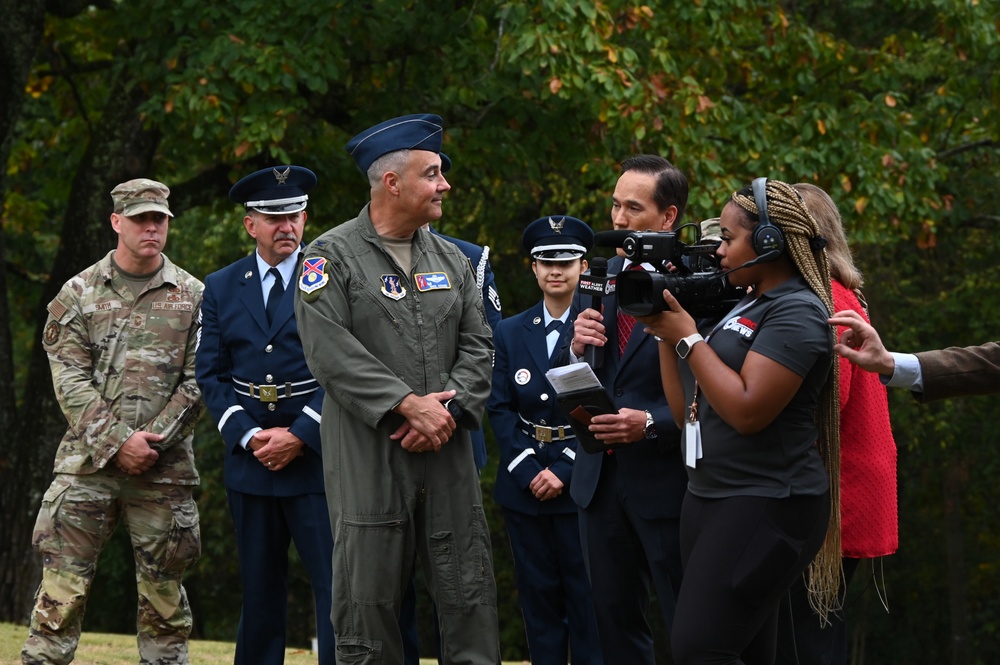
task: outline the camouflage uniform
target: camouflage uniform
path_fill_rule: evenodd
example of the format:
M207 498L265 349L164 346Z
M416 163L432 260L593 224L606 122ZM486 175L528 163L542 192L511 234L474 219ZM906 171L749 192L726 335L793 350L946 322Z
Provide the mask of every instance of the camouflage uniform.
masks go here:
M201 554L198 515L191 488L200 481L194 463L191 431L203 407L195 380L195 353L198 340L197 317L204 285L163 256L163 266L136 298L112 263L113 252L69 281L49 305L43 343L49 357L57 399L70 425L58 448L54 466L55 478L44 496L33 534L33 545L43 559L43 575L30 619L30 632L22 652L23 663L67 663L72 660L79 639L85 604L100 552L122 517L134 547L139 602L137 622L140 663L186 663L191 613L181 581L184 572ZM119 449L136 430L162 434L165 438L153 446L160 454L155 464L142 474L129 476L111 461Z

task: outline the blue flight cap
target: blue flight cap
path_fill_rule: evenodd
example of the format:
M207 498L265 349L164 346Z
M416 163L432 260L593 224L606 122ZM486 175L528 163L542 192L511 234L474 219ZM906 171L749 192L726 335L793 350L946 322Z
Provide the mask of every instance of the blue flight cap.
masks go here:
M365 130L354 137L346 144L346 149L363 173L367 174L369 167L380 157L388 153L400 150L425 150L439 154L442 161L442 172L449 171L452 162L441 150L443 135L443 123L440 116L432 114L412 114L385 121Z
M522 244L532 258L553 261L566 261L583 257L594 245L594 231L584 222L571 216L548 216L536 220L527 226L522 236Z
M282 165L260 170L242 178L229 190L229 197L233 202L245 205L247 209L253 209L264 214L288 214L300 212L306 208L308 199L307 193L317 184L317 175L307 168L291 165Z

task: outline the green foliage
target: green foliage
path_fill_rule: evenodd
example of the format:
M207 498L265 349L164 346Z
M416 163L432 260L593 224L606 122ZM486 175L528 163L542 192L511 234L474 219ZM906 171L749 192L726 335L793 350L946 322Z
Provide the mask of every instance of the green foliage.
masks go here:
M1000 3L996 0L862 0L767 3L756 0L704 0L666 5L635 0L445 3L392 0L295 2L152 0L94 5L73 18L49 17L11 146L3 211L3 261L8 279L16 373L7 379L25 385L29 350L38 336L42 286L60 243L74 242L60 231L72 184L117 74L146 95L141 118L159 137L151 176L194 194L172 224L168 254L200 277L251 251L238 210L208 174L219 166L230 183L251 170L282 161L305 164L318 173L320 185L311 197L306 238L354 216L367 199L367 184L342 147L350 136L373 123L402 113L437 112L446 120L445 150L455 162L440 231L488 245L508 315L534 304L538 295L519 241L523 227L542 214L572 214L605 229L619 160L637 152L661 153L683 169L692 183L687 222L716 216L731 192L758 175L817 183L838 202L863 271L875 321L892 347L914 349L995 339L999 312L996 197L1000 133ZM949 598L945 516L961 514L970 625L978 659L996 661L996 498L989 478L998 465L985 424L997 420L995 398L921 407L904 395L892 395L894 426L900 448L902 551L886 563L892 615L885 617L866 593L859 612L870 662L945 661L952 628L948 612L928 612ZM204 555L191 576L201 633L231 638L238 580L221 475L221 446L207 418L198 431ZM482 477L497 560L505 657L526 656L501 514L491 505L492 470ZM946 471L956 464L968 472L961 509L945 512ZM108 551L107 573L128 581L128 557ZM102 595L93 608L133 604Z

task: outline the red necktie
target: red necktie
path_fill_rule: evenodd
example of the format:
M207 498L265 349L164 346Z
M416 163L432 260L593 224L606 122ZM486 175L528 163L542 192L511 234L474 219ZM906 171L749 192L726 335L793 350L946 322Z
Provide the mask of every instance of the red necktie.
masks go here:
M617 318L619 357L623 356L630 336L637 320L632 316L618 311ZM632 263L626 270L643 270L642 265L638 263Z
M622 357L633 329L636 322L635 318L631 315L625 314L619 311L617 315L618 337L619 357Z

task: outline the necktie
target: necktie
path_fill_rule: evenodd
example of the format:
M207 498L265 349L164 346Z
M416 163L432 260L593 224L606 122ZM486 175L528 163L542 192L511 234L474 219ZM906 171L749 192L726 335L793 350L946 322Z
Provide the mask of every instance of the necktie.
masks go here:
M619 311L617 315L618 337L619 357L623 356L630 336L636 322L635 318L631 315L625 314Z
M619 357L623 356L630 336L635 325L636 321L634 317L619 311L617 315ZM632 263L626 270L643 270L642 265L638 263Z
M274 277L274 282L270 290L265 310L269 324L273 322L274 315L277 309L284 292L284 288L281 275L276 267L271 267L268 272Z
M556 350L558 350L558 343L559 339L558 336L554 339L550 339L549 336L553 331L559 331L564 323L559 320L551 320L546 326L545 331L547 348L549 351L549 358L551 359Z

